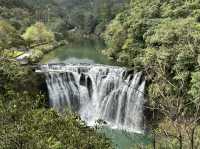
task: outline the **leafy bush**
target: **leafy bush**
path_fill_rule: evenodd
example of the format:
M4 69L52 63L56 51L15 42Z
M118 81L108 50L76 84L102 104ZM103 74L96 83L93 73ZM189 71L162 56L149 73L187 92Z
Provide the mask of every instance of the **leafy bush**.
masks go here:
M49 43L53 41L54 41L54 34L50 31L47 30L46 26L42 23L39 22L33 25L28 28L27 29L26 31L22 36L27 42L39 44L37 43Z
M1 61L0 70L0 137L0 148L6 148L4 149L13 148L46 149L61 149L65 148L72 149L76 148L87 149L91 148L94 149L111 149L112 147L110 142L103 134L97 133L95 129L87 127L85 123L81 120L79 116L66 111L66 112L60 114L52 109L47 108L46 97L37 91L36 88L39 86L34 86L32 82L35 78L33 71L31 74L29 69L25 67L24 68L16 63L5 61Z
M3 49L3 50L6 49L10 49L12 47L18 47L21 43L22 45L23 41L18 34L16 30L11 24L4 20L0 20L0 50Z

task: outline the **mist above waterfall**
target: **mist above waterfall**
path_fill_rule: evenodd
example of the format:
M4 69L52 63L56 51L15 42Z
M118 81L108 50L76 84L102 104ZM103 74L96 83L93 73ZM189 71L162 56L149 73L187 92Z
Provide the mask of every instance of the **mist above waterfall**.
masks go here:
M98 65L85 65L87 64L73 65L50 64L48 65L42 65L38 72L42 72L46 74L46 81L48 88L49 93L50 103L52 107L58 110L63 110L66 106L72 110L79 113L82 119L86 121L89 126L93 126L97 120L101 119L105 121L108 125L110 127L118 129L123 129L129 131L139 132L139 133L143 132L143 111L144 95L145 81L142 77L142 73L140 72L133 74L129 73L126 68L114 66Z

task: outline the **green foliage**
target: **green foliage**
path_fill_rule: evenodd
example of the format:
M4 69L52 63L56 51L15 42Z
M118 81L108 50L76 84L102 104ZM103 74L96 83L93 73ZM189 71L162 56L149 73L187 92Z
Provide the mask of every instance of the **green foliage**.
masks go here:
M23 43L23 41L17 33L16 29L6 21L2 20L0 22L0 50L9 49L12 47L18 47L19 45Z
M193 98L195 103L199 103L200 99L200 72L199 71L197 72L192 73L192 77L191 84L192 84L191 89L189 92L189 94L191 94Z
M28 7L24 1L22 0L1 0L0 3L0 18L4 20L8 21L21 33L28 25L32 23L33 20L31 11L31 7Z
M42 56L43 58L44 53L40 50L34 49L36 50L32 50L32 54L29 58L29 61L34 63L38 62L41 58Z
M10 46L11 42L12 44L13 37L16 31L15 30L11 25L4 21L0 21L0 46L3 50L4 49Z
M39 23L39 22L33 25L28 28L27 28L26 32L21 36L28 42L33 43L49 43L53 41L54 41L54 34L50 31L48 31L46 27L43 23Z
M175 3L168 1L163 2L161 1L153 1L149 2L148 0L144 1L137 0L131 2L131 6L129 10L121 13L112 21L103 35L107 44L109 49L104 51L108 56L114 59L118 62L131 67L135 66L136 67L147 70L148 76L152 83L159 86L171 86L169 92L165 95L176 95L181 92L187 92L190 88L190 83L191 73L194 72L198 65L198 58L200 51L199 46L200 36L199 23L196 19L196 13L199 9L197 1L193 2L189 2L179 1ZM156 88L149 88L149 95L153 98L157 98L154 93L157 93ZM183 94L185 97L190 95Z
M38 86L34 86L32 82L35 78L34 74L30 72L29 68L23 67L16 63L9 61L1 61L0 70L0 137L0 148L7 149L11 148L48 149L60 149L67 148L71 149L78 148L85 149L92 148L97 149L101 148L112 149L110 142L103 134L97 133L95 129L87 127L85 123L82 121L78 115L68 112L60 113L60 114L52 109L47 108L46 101L46 97L37 91Z
M0 125L2 126L0 130L6 130L7 134L1 133L8 140L4 140L1 144L4 148L6 146L12 148L28 148L32 149L36 148L40 149L47 148L51 149L64 148L71 148L69 149L80 148L86 149L91 147L96 149L103 148L111 148L111 147L108 141L106 141L104 136L100 134L96 134L95 130L89 128L82 122L78 116L69 113L65 113L66 116L59 115L58 113L52 110L42 109L35 110L25 111L19 113L17 105L14 105L15 108L8 114L17 120L12 122L15 124L9 124L13 121L4 118L4 124L7 120L9 121L8 125ZM28 106L27 104L22 106ZM20 116L19 118L19 114L23 114ZM30 96L29 99L30 101ZM29 105L32 106L34 105Z
M200 40L199 17L200 8L198 0L190 1L181 0L173 1L168 0L164 1L157 0L153 1L147 0L133 0L130 4L130 8L127 10L118 14L111 22L108 26L103 36L109 49L102 51L108 56L120 64L130 67L133 67L140 71L144 71L147 81L148 104L158 116L153 117L153 120L158 122L164 118L168 117L171 122L171 125L175 125L176 121L182 123L186 126L190 125L189 119L195 120L194 125L200 122L193 119L200 116L199 110L198 109L200 100L199 96L200 96L199 80L200 76L199 69ZM165 131L171 133L177 137L182 133L182 126L178 126L177 130L174 134L172 129L164 127ZM170 144L165 148L175 148L179 147L179 142L177 143L177 138L169 140ZM187 135L185 134L182 136L188 141ZM164 142L166 138L164 138L162 144Z
M130 0L108 0L110 1L102 0L75 0L77 1L71 0L22 0L0 0L0 16L2 19L9 20L14 27L21 33L23 33L27 27L36 22L42 22L49 27L52 31L57 33L56 35L56 39L62 39L68 36L67 32L73 29L77 29L76 31L82 33L80 34L87 35L94 34L99 36L101 32L105 29L106 24L120 11L125 8L125 4Z
M109 21L111 16L112 16L112 13L111 8L112 2L110 1L105 0L101 0L101 2L98 9L99 20L103 22Z

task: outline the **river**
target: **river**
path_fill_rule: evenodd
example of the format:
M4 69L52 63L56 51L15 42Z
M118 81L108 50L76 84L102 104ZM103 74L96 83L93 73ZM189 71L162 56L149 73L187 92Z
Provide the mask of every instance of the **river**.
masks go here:
M96 63L103 64L110 64L110 61L105 57L107 56L103 56L100 51L101 49L105 48L105 44L104 46L103 42L97 41L90 41L86 40L86 41L79 42L68 44L67 46L63 46L58 48L57 49L52 51L43 57L42 61L40 62L45 63L70 63L77 64L81 63L96 64Z

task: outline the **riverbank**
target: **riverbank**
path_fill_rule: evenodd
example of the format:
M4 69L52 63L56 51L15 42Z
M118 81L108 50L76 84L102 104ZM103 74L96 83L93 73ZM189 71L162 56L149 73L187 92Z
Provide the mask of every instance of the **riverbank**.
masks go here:
M20 62L23 65L29 64L33 64L37 63L42 59L44 55L57 48L61 46L67 45L68 43L67 41L63 40L62 41L49 43L45 44L37 45L39 46L34 46L27 51L20 55L16 57L16 60Z

